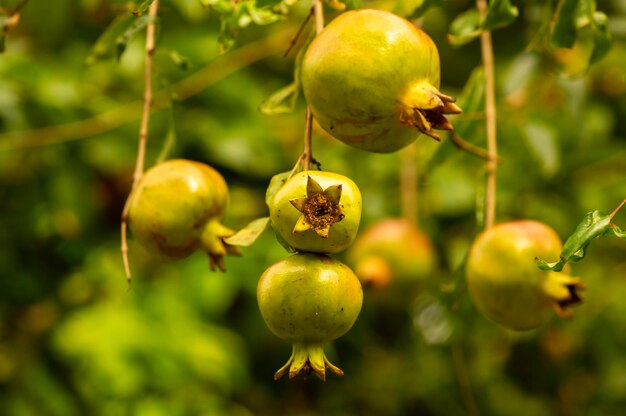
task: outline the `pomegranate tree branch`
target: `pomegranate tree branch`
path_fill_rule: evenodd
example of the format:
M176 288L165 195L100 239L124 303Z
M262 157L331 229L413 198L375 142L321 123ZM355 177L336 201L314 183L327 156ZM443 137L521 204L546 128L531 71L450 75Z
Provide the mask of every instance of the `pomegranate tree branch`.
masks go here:
M150 111L152 103L152 76L153 58L155 46L155 34L156 30L155 23L158 10L158 0L154 0L150 6L148 12L151 20L146 29L146 43L145 72L144 76L145 84L142 114L139 135L139 140L137 156L131 189L124 206L121 218L121 250L125 272L129 287L130 287L132 277L128 257L127 232L127 223L131 200L134 191L143 175L145 162L146 144L147 146L150 115Z
M480 36L482 57L485 80L485 117L487 140L487 149L489 156L486 163L486 189L485 212L485 228L491 227L495 221L496 199L496 178L497 156L496 117L494 60L491 36L490 31L483 31ZM483 18L487 12L487 4L486 0L476 0L476 6Z
M309 170L312 158L312 142L311 138L312 134L313 116L310 108L307 105L305 126L304 143L304 148L302 156L302 166L303 170ZM323 29L324 25L323 4L322 0L313 0L313 12L315 20L315 24L316 34L319 34Z

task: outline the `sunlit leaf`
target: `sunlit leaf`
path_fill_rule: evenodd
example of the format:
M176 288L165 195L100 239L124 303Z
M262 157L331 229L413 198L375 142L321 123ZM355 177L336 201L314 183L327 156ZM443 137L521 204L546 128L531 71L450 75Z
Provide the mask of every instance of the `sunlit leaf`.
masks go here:
M577 262L581 260L585 257L587 248L593 239L606 235L611 234L626 240L626 233L617 226L611 222L612 217L597 210L586 214L583 220L577 227L573 234L566 240L560 255L560 260L556 262L550 263L540 259L536 259L536 263L539 268L543 270L561 271L567 262Z
M267 228L270 222L270 217L263 217L254 220L245 227L229 237L224 239L225 242L230 245L240 246L244 246L244 247L252 245Z
M451 24L450 28L450 32L448 35L448 40L452 45L459 46L467 43L480 36L481 32L480 25L480 15L477 9L472 9L458 15Z
M558 5L550 38L550 42L553 47L558 48L564 47L569 48L573 46L576 40L577 33L576 20L576 13L579 0L561 0Z

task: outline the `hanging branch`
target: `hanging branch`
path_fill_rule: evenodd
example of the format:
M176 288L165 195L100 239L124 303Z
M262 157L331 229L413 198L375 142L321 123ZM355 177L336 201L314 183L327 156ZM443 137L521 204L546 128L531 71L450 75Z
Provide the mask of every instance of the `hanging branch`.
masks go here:
M139 140L137 156L131 190L124 206L121 218L121 250L125 272L129 287L130 287L132 277L128 257L127 232L127 223L131 200L134 191L143 175L145 162L145 157L149 126L150 112L152 101L152 76L153 58L155 46L155 35L156 29L155 24L158 8L158 0L154 0L149 8L148 13L152 20L147 26L146 31L145 83L142 115L139 136Z
M486 188L485 211L485 228L491 227L495 221L496 197L496 179L497 157L496 118L494 60L491 36L491 32L486 30L481 33L480 39L485 81L485 117L487 140L487 148L489 156L486 163ZM487 13L487 4L486 0L477 0L476 5L480 14L484 18Z
M312 142L311 138L312 134L313 116L310 107L307 106L306 113L304 140L304 147L302 155L300 156L298 165L301 161L303 170L309 170L312 158ZM313 12L315 20L315 24L316 34L319 34L323 30L324 24L323 5L322 0L313 0Z

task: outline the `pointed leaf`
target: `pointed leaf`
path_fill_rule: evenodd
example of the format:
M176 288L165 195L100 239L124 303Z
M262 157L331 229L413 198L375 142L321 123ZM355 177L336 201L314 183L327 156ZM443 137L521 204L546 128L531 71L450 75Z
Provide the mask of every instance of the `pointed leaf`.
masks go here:
M242 246L246 247L252 245L267 228L270 222L270 217L263 217L254 220L231 236L224 239L227 244L237 246Z
M293 112L294 111L299 93L299 88L294 82L275 92L268 98L260 104L259 109L262 113L268 115Z
M594 32L594 47L589 64L593 64L603 58L608 52L611 46L611 38L608 29L608 18L603 12L595 12L592 17L592 25Z
M577 36L576 17L576 13L579 0L560 0L554 19L554 26L553 26L550 38L550 44L556 48L570 48L574 45Z
M291 174L291 172L284 172L274 175L271 179L269 185L266 191L266 195L265 199L266 205L269 206L273 197L278 191L286 182Z
M566 241L561 252L559 261L552 263L548 263L540 259L536 259L537 266L543 270L561 271L567 262L577 262L583 259L585 255L586 248L594 238L602 236L609 233L620 236L622 232L619 228L611 223L611 216L596 210L586 214L582 222L579 224L574 232Z
M134 18L134 20L130 27L126 28L123 33L116 38L116 43L115 56L118 61L125 50L127 45L135 34L144 29L146 26L154 21L154 17L145 14L137 18Z
M481 29L490 31L494 29L506 26L512 23L519 16L519 12L518 8L512 5L509 0L494 0L490 2L486 17L485 18L481 25Z
M448 35L448 40L452 45L457 46L463 45L480 36L481 32L480 25L480 15L477 9L471 9L458 15L450 25L450 32Z

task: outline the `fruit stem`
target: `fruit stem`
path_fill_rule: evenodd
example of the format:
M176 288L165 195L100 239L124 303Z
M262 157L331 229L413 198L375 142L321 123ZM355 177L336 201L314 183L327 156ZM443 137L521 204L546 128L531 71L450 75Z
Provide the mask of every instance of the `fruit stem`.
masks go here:
M311 138L312 134L313 116L309 106L307 105L306 114L304 142L304 147L302 155L299 157L302 163L302 167L305 171L309 170L312 158L312 142ZM323 30L324 24L323 4L322 0L313 0L313 9L314 13L316 34L318 34Z
M486 190L485 213L485 228L490 228L495 223L496 194L497 143L496 128L495 83L494 59L491 35L490 31L483 31L480 36L481 42L481 49L485 81L485 107L487 142L487 146L489 157L486 163ZM486 0L477 0L476 5L479 12L482 17L486 16L488 6Z
M612 220L615 215L619 212L624 205L626 205L626 197L613 211L609 216L610 219Z
M133 193L143 175L145 160L145 155L148 136L150 114L150 110L152 102L152 76L153 58L155 46L155 22L158 10L159 0L154 0L149 7L148 14L152 18L146 28L146 40L145 49L146 53L145 64L145 81L142 116L139 134L139 139L137 156L131 189L125 203L121 217L121 250L125 273L129 289L131 284L132 278L128 257L127 232L127 222Z

